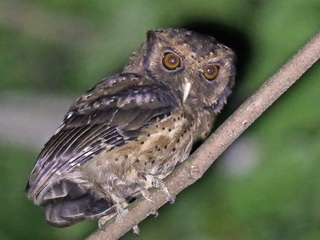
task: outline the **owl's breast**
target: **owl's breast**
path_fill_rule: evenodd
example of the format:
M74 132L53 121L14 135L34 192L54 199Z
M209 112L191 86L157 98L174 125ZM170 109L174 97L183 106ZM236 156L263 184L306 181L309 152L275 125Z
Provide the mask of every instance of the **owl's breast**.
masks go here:
M138 152L138 157L142 161L143 169L147 174L156 175L163 175L164 177L172 171L178 163L184 161L188 156L191 150L194 138L194 124L187 115L186 113L182 111L176 111L167 118L149 127L139 139L140 144L144 145Z
M132 157L132 164L139 171L152 175L158 175L159 178L164 178L180 163L184 161L189 155L195 141L205 138L211 131L213 120L211 115L206 112L197 111L194 109L181 108L181 109L174 111L171 115L152 125L145 129L132 145L132 149L134 149Z

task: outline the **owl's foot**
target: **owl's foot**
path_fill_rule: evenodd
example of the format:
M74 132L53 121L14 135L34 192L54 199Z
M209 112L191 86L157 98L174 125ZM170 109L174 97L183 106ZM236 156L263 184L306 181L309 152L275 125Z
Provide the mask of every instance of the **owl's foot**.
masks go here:
M161 179L155 176L151 175L147 175L146 177L147 179L147 183L148 187L152 187L159 188L167 195L168 201L169 203L173 204L175 201L175 196L170 194L170 193L167 187Z
M148 190L149 189L143 189L140 191L142 196L143 196L143 198L151 202L155 202L150 198L150 194Z
M102 229L100 230L105 231L106 223L113 218L116 214L115 212L115 214L103 216L98 220L98 225L99 229Z
M123 221L123 219L128 212L128 208L127 210L128 204L125 198L120 197L115 194L109 194L112 196L110 196L113 202L114 202L114 206L116 209L116 222L119 223Z
M110 220L115 216L116 216L116 222L119 223L123 222L123 220L125 216L128 212L128 209L125 208L129 205L125 202L119 202L115 204L116 209L116 213L110 215L110 214L107 215L100 218L98 222L98 225L101 230L105 231L106 223Z
M162 189L167 196L168 198L168 202L171 204L173 204L175 201L176 196L171 194L168 189L166 185L160 180L159 184L158 182L160 188Z
M128 206L128 203L124 202L121 203L116 203L116 204L117 213L116 222L119 223L123 222L123 219L128 212L128 209L125 208Z
M154 209L149 212L151 213L149 214L154 215L155 218L158 217L159 214L157 210Z
M140 230L138 226L139 225L135 225L134 227L133 225L133 229L132 227L133 232L135 235L139 235L140 234Z

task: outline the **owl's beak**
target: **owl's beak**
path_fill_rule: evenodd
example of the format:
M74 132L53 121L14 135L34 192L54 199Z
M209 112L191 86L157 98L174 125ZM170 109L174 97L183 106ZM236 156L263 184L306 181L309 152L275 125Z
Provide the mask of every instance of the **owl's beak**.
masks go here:
M183 89L183 101L184 103L187 98L190 92L191 88L191 82L186 78L184 78Z

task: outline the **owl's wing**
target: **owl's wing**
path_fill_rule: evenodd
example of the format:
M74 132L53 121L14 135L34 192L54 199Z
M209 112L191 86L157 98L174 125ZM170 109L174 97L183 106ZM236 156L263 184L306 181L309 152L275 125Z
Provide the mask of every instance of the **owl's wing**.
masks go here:
M124 144L137 138L142 129L152 123L169 115L179 104L176 93L159 83L152 82L145 85L141 84L121 84L116 89L106 86L110 79L106 79L81 97L72 105L62 124L55 134L45 145L39 156L30 178L27 188L29 198L35 199L40 192L50 183L60 180L61 176L66 174L76 167L81 165L102 151L107 151Z

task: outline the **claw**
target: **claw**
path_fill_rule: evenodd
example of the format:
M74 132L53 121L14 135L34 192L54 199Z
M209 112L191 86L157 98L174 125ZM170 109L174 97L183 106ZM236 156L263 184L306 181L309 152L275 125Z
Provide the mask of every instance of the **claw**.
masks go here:
M157 210L153 209L155 210L151 210L150 213L152 216L153 214L155 218L158 217L159 214Z
M105 226L106 228L106 224L115 214L113 215L107 215L102 217L98 220L98 224L99 230L100 228L103 232L104 231L106 230Z
M122 206L118 207L117 205L117 213L116 222L119 223L123 222L123 220L125 216L128 212L128 209L124 209Z
M146 189L142 189L141 192L142 196L147 200L154 203L154 201L149 197L150 195L148 190Z
M140 230L138 226L139 225L135 225L134 227L133 225L133 229L132 227L133 232L135 235L139 235L140 234Z
M159 188L167 195L168 202L172 204L173 203L175 202L175 196L171 195L168 189L162 180L157 177L156 177L152 175L147 175L148 186L152 187ZM142 194L143 196L143 193Z

